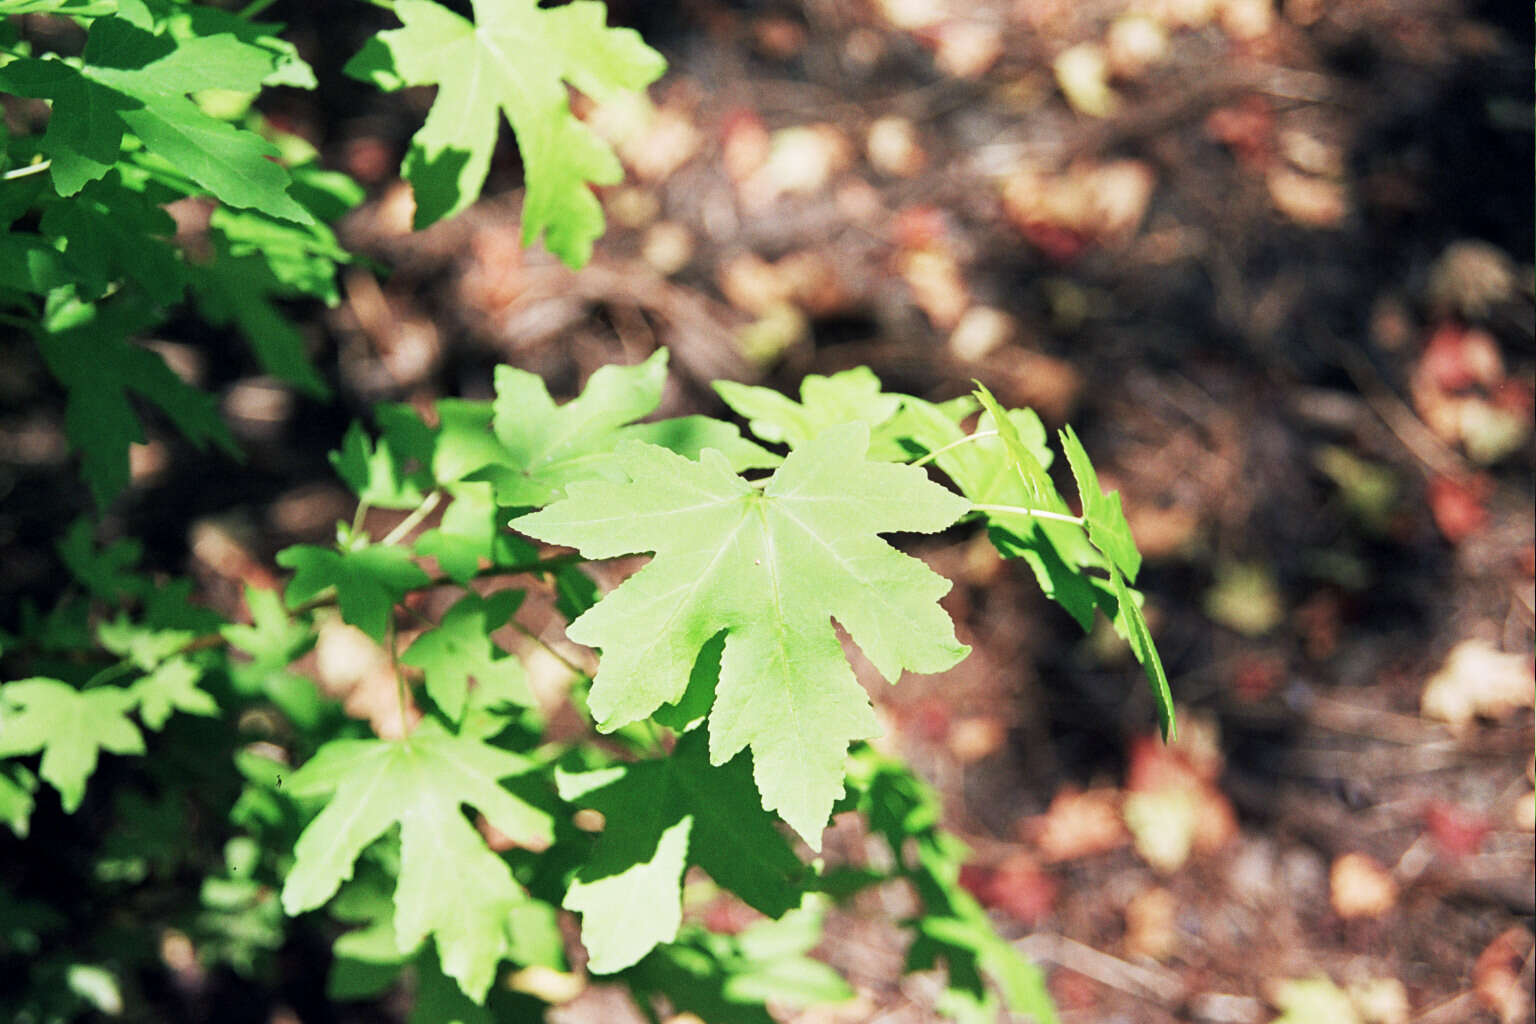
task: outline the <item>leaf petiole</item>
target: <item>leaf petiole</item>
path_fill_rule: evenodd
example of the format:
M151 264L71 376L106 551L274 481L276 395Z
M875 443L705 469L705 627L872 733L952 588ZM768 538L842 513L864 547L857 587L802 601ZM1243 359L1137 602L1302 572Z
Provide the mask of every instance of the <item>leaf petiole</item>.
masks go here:
M421 504L392 529L379 543L388 546L396 543L406 536L428 516L442 500L443 492L435 489L423 500Z
M932 451L912 461L909 465L916 467L924 466L946 452L961 446L980 440L999 436L995 429L975 432Z
M971 511L1017 514L1032 516L1037 518L1068 523L1084 527L1085 521L1083 517L1020 506L1002 505L981 503L972 503Z
M41 161L9 170L0 175L0 180L10 181L45 172L51 168L51 160L46 159Z

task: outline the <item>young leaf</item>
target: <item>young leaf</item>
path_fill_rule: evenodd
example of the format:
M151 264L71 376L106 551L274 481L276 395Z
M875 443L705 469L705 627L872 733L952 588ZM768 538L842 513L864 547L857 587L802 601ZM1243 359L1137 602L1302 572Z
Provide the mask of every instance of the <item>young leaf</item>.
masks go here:
M337 602L344 620L369 634L377 642L384 642L393 606L410 590L427 585L430 581L426 574L412 562L407 552L397 548L377 545L341 552L310 545L296 545L278 553L277 563L296 572L285 591L284 599L290 608L296 607L332 586L336 588Z
M612 151L569 112L566 82L599 102L622 91L642 89L662 74L665 63L633 30L606 28L604 5L586 0L554 8L541 8L535 0L472 0L474 22L428 0L399 0L392 8L405 27L384 33L348 64L347 72L388 88L398 85L438 85L438 93L425 123L414 138L403 169L416 198L415 226L419 229L464 210L480 193L497 139L500 110L513 126L523 159L527 189L522 215L524 244L532 244L543 233L549 249L572 267L584 265L603 226L601 208L588 185L618 183L623 171Z
M1141 557L1122 509L1119 493L1115 492L1105 495L1087 454L1069 425L1060 431L1063 448L1079 490L1090 539L1114 564L1130 582L1134 582L1140 568Z
M448 611L439 625L418 637L400 660L425 671L427 693L450 722L457 723L463 716L470 678L526 705L532 704L521 662L516 657L505 654L491 641L489 634L506 623L522 599L521 591L502 590L484 599L473 593L467 594Z
M56 679L32 678L5 684L0 690L0 758L43 752L39 775L59 792L64 812L71 813L80 806L86 781L95 770L100 750L121 754L144 753L143 735L127 716L137 698L122 687L100 687L82 692Z
M656 558L569 627L570 638L605 651L589 702L604 732L637 720L684 695L699 650L720 631L727 631L717 695L710 718L711 761L720 765L749 745L764 808L778 813L815 848L842 784L844 755L851 740L873 736L878 729L867 696L854 679L830 622L835 616L882 674L893 682L903 669L937 673L966 655L938 601L950 583L876 537L876 533L941 531L966 511L969 503L928 480L920 469L865 460L869 431L860 423L830 429L793 451L761 490L734 474L722 455L707 449L698 463L657 447L627 442L617 450L629 481L572 483L566 499L514 522L515 528L545 541L572 545L592 559L653 551Z
M358 497L360 503L383 509L410 509L420 505L424 497L420 489L399 471L399 458L392 451L388 440L382 437L375 446L360 424L353 422L344 437L341 449L330 454L331 464L341 478Z
M808 374L801 383L801 402L797 403L772 389L726 381L715 381L714 389L731 409L748 420L751 432L765 441L795 447L813 438L828 427L851 422L862 422L873 432L896 415L902 404L902 396L882 393L882 383L868 367L858 367L828 376Z
M571 481L599 476L621 477L622 466L613 456L618 445L626 440L654 442L693 457L706 446L722 451L736 470L776 465L778 458L742 438L734 427L697 416L638 425L633 423L660 405L668 358L667 349L659 349L643 363L633 366L604 366L594 373L580 396L557 407L539 376L508 366L498 367L495 374L494 431L505 450L496 463L475 474L494 483L497 501L504 506L538 507L558 497Z
M705 737L698 731L684 735L670 757L577 775L556 775L562 798L603 812L607 824L592 856L577 874L562 905L582 915L582 940L590 955L589 970L603 975L635 964L657 944L675 939L681 921L682 875L687 863L698 864L718 883L764 913L776 918L800 903L805 868L758 803L746 755L739 755L721 768L710 767Z
M219 709L213 697L196 685L204 674L202 669L185 657L175 657L160 664L134 684L130 691L139 702L139 713L148 727L158 732L174 710L205 717L217 716Z
M252 618L252 625L228 624L220 628L220 634L233 646L251 656L257 664L280 668L290 663L307 649L314 641L314 630L290 618L277 592L248 585L245 589L245 599Z
M498 963L508 950L507 916L525 897L504 860L492 852L459 808L465 803L476 808L492 826L521 842L545 843L550 839L551 823L546 813L529 806L500 785L498 780L530 770L529 760L474 740L421 729L405 740L336 740L327 744L289 780L288 790L298 797L331 796L323 811L304 829L295 848L295 861L282 890L283 907L291 916L323 904L352 873L354 863L365 847L398 822L401 836L400 872L394 898L397 947L404 953L414 949L429 933L435 937L444 969L472 999L482 1002Z

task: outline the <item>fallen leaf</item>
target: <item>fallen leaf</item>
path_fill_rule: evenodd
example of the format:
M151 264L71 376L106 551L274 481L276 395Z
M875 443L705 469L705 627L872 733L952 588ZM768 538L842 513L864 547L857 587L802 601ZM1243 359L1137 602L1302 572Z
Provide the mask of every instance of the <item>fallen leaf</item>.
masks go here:
M1124 820L1133 837L1136 851L1148 864L1164 874L1171 874L1183 866L1192 852L1201 806L1195 789L1170 788L1146 792L1129 793L1125 798L1123 809Z
M1178 907L1176 898L1168 889L1158 886L1152 886L1138 893L1127 905L1125 911L1126 924L1125 943L1127 953L1134 956L1142 956L1161 961L1169 958L1177 951L1178 939L1175 922Z
M1269 986L1268 998L1282 1013L1271 1024L1363 1024L1350 997L1323 973L1307 979L1278 981Z
M1272 0L1222 0L1219 19L1222 29L1228 37L1240 42L1253 42L1268 34L1273 28L1275 17Z
M1515 925L1500 933L1477 957L1472 970L1474 990L1480 1003L1498 1016L1502 1024L1514 1024L1529 1017L1532 1001L1529 987L1520 980L1526 964L1532 955L1533 934L1523 926Z
M1017 322L1008 314L988 306L971 306L963 314L949 337L948 347L951 354L964 362L975 362L1011 341L1018 332Z
M1442 852L1452 859L1458 859L1477 854L1494 825L1484 816L1443 800L1432 800L1420 812L1428 833Z
M1058 86L1070 105L1081 114L1101 118L1110 116L1118 106L1119 98L1108 84L1109 63L1104 49L1095 43L1085 42L1072 47L1059 54L1053 63L1053 72Z
M1518 709L1531 707L1536 698L1532 657L1528 654L1501 652L1481 638L1473 638L1456 645L1441 668L1427 683L1421 698L1421 711L1425 716L1446 722L1456 731L1465 730L1478 716L1496 720Z
M1485 241L1468 239L1451 243L1430 268L1427 295L1432 309L1447 314L1457 314L1475 319L1486 316L1491 308L1510 299L1517 289L1517 276L1512 260L1503 250Z
M1411 1007L1407 991L1402 981L1396 978L1385 977L1366 979L1348 984L1348 994L1357 1011L1363 1024L1407 1024L1411 1014Z
M1280 623L1284 616L1283 602L1279 587L1270 568L1262 563L1229 563L1217 566L1215 582L1205 595L1204 607L1207 614L1213 621L1249 637L1256 637L1268 632Z
M784 195L812 195L826 187L833 177L848 166L852 153L847 140L837 128L829 124L790 127L771 134L767 160L739 185L739 193L744 206L751 210L761 210Z
M1277 167L1270 170L1265 179L1272 202L1279 212L1301 226L1320 229L1337 228L1349 212L1347 193L1342 183L1320 177L1303 174L1287 168Z
M1275 115L1269 101L1261 95L1249 94L1233 104L1216 108L1207 116L1204 127L1207 136L1228 147L1242 166L1255 170L1268 166L1273 158L1276 145Z
M941 329L952 329L970 304L970 294L957 261L949 248L936 246L897 253L894 270L906 283L912 294L915 304L925 313L932 324Z
M870 124L866 139L866 154L871 166L878 172L889 177L908 178L919 174L926 164L926 156L919 142L916 129L910 119L893 115L879 118Z
M1023 822L1022 831L1046 863L1056 863L1104 853L1124 845L1131 840L1121 818L1121 797L1117 790L1102 788L1083 791L1065 785L1053 798L1046 811Z
M995 867L967 864L961 868L960 882L985 906L1002 911L1023 924L1034 926L1050 914L1054 904L1057 888L1056 881L1027 854L1021 852L1012 855Z
M1389 872L1368 855L1360 853L1347 853L1335 859L1330 872L1330 902L1334 910L1340 917L1348 919L1379 917L1391 911L1396 905L1398 892L1397 885Z
M982 77L1004 53L1001 33L995 25L975 20L952 20L941 23L935 31L935 63L939 70L952 77L971 79Z
M1464 477L1438 475L1430 479L1426 491L1426 497L1434 523L1448 542L1459 544L1480 532L1487 525L1488 515L1486 503L1494 488L1492 480L1484 474L1479 473Z

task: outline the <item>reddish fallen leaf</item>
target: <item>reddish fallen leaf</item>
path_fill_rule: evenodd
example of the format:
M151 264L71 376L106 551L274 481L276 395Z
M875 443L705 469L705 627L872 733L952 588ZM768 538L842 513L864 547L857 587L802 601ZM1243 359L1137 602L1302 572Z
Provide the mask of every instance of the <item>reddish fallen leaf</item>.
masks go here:
M1250 94L1232 104L1217 108L1208 115L1205 124L1206 135L1229 148L1241 165L1252 170L1261 170L1269 165L1276 153L1275 118L1271 105L1264 97Z
M1021 830L1045 862L1052 863L1096 855L1124 846L1131 839L1121 819L1120 793L1116 790L1103 788L1081 791L1069 785L1057 792L1046 812L1021 822Z
M1050 975L1048 987L1056 1003L1061 1010L1070 1012L1075 1011L1081 1012L1091 1010L1099 1006L1101 1001L1101 985L1087 976L1067 968L1060 968Z
M1345 919L1376 917L1386 914L1396 906L1398 894L1397 884L1388 871L1367 854L1349 853L1336 858L1330 872L1330 902L1336 913Z
M1476 854L1493 828L1492 822L1484 816L1457 805L1441 800L1435 800L1428 803L1420 812L1428 833L1447 856L1456 859Z
M1126 926L1125 941L1126 952L1131 955L1148 957L1157 960L1166 960L1177 951L1178 937L1175 924L1178 907L1177 900L1169 890L1160 886L1151 886L1137 894L1125 907Z
M1486 474L1476 473L1469 476L1457 477L1438 475L1429 480L1426 496L1433 520L1444 537L1452 544L1458 544L1477 534L1486 526L1489 517L1486 502L1494 490L1493 481Z
M968 865L962 867L960 881L984 906L1001 911L1023 924L1036 925L1052 912L1057 892L1057 882L1027 854L1021 852L1012 855L995 867Z
M1472 971L1474 990L1481 1004L1499 1017L1503 1024L1511 1024L1528 1018L1533 998L1527 986L1521 979L1526 963L1533 954L1533 934L1523 926L1516 925L1502 932L1484 949L1475 962Z

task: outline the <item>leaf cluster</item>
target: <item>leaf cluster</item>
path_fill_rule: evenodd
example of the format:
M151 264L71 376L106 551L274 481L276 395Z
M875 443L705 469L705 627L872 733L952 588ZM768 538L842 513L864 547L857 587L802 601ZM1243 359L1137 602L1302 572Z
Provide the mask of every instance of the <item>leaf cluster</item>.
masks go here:
M1116 494L1105 494L1075 433L1060 435L1080 511L1055 488L1045 430L1031 411L1003 409L984 388L942 404L887 391L868 369L804 380L799 402L768 389L720 381L718 396L744 424L701 416L655 419L667 377L664 349L638 365L604 367L562 404L533 373L498 366L491 401L442 400L429 410L386 404L348 432L331 463L359 503L331 542L282 550L282 592L250 587L232 620L196 605L192 583L140 572L141 545L77 520L56 544L72 581L47 611L25 604L0 641L0 818L20 855L0 877L0 972L16 964L26 984L0 995L0 1016L61 1020L146 1003L137 981L156 961L114 921L182 938L206 963L259 979L300 931L331 945L330 999L364 1000L409 983L417 1021L532 1019L579 984L561 921L579 917L586 973L616 978L648 1012L691 1011L711 1021L768 1022L767 1001L839 1002L851 990L811 954L831 901L864 886L900 881L920 896L909 968L947 970L941 1013L979 1023L1004 1009L1054 1020L1039 974L1006 943L957 881L965 850L942 829L933 795L905 769L870 752L879 724L838 630L885 680L947 670L968 654L940 602L951 584L898 545L982 528L1086 629L1102 610L1146 669L1165 734L1173 731L1171 695L1133 585L1141 563ZM139 340L187 313L242 336L262 371L316 400L328 390L287 304L338 301L337 268L349 260L331 226L363 193L258 112L265 88L314 88L314 73L274 24L180 0L0 0L0 44L0 93L33 101L34 121L0 137L0 318L25 330L66 397L66 427L98 509L123 492L147 403L193 444L239 454L214 400ZM619 180L618 160L570 110L568 86L596 99L647 86L664 65L633 31L608 27L601 3L472 0L470 18L430 0L396 0L397 27L367 42L347 71L385 90L430 85L438 91L404 161L420 227L463 210L480 194L503 115L516 133L526 171L522 232L574 266L586 261L603 222L590 186ZM397 692L394 725L372 731L315 681L304 659L337 635L380 657ZM891 871L844 870L814 857L832 815L852 812L891 848ZM537 598L565 618L567 690L532 686L523 656L544 642L518 616ZM728 897L765 918L735 936L708 930L699 903ZM174 907L137 903L138 886L196 877L197 897ZM638 555L646 564L603 596L586 564ZM78 886L60 885L49 844L77 845ZM78 28L79 48L26 28L41 16ZM591 717L592 733L549 724L572 709ZM395 516L381 537L364 528L374 511ZM123 906L112 922L89 923L99 905Z

